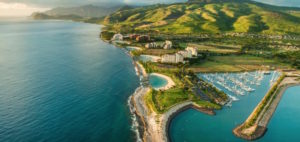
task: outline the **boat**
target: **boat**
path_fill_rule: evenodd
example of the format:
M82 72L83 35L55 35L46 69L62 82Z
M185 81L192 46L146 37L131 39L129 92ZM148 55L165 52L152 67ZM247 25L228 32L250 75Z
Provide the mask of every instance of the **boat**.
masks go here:
M264 71L264 75L270 75L272 73L269 71Z

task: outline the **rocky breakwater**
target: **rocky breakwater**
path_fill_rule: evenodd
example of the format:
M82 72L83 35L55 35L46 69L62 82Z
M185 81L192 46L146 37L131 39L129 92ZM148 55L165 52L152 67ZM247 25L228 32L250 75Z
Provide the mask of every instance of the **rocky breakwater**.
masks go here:
M284 73L278 80L271 88L262 100L257 106L244 123L236 127L233 131L234 135L243 139L248 140L255 140L261 138L265 134L267 130L267 126L275 111L286 89L292 86L298 85L300 84L300 80L299 79L300 75L297 73Z

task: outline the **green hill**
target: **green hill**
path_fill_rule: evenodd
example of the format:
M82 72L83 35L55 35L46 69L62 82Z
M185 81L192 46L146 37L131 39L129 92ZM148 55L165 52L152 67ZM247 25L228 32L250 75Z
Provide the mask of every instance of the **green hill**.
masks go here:
M210 33L235 32L260 33L269 34L300 34L300 8L295 8L281 7L264 4L247 0L191 0L185 3L179 3L167 5L156 5L134 8L130 8L119 10L108 16L103 20L108 29L124 32L154 32L170 34L187 34Z

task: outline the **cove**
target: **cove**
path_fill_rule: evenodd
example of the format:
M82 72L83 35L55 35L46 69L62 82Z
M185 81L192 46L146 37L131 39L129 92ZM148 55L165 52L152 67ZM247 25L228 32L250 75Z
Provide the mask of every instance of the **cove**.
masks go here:
M96 25L72 22L68 21L58 21L54 20L40 21L25 19L0 19L0 113L0 142L13 141L33 142L38 141L59 142L70 141L74 142L79 141L135 141L135 135L132 130L131 121L131 115L127 104L128 98L135 90L139 85L139 79L136 75L131 58L121 49L107 43L101 41L99 37L100 31L100 26Z
M160 88L165 86L166 84L167 86L167 80L159 76L151 74L150 76L149 74L149 79L150 85L154 88Z

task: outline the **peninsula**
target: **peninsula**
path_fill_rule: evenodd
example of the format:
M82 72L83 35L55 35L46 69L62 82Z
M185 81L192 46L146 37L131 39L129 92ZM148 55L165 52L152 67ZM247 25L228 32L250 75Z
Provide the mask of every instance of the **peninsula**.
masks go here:
M225 93L210 83L198 77L198 73L234 72L263 71L277 70L283 73L287 70L294 72L300 68L299 60L300 50L299 36L297 32L300 24L300 18L286 12L291 9L267 5L250 1L237 2L233 0L229 1L202 1L192 1L168 5L156 5L139 8L132 8L120 10L105 17L103 22L105 26L101 34L101 38L122 48L131 47L138 47L139 50L129 50L130 54L134 60L137 69L141 77L141 85L130 99L134 112L138 117L139 127L139 137L144 141L169 141L168 130L172 118L182 111L192 108L209 115L215 115L214 110L219 109L231 100ZM277 88L289 77L284 74L277 82L250 116L246 122L233 131L235 135L248 140L252 140L261 137L266 129L267 123L270 119L282 95L277 95ZM169 86L162 89L153 89L149 81L149 74L161 74L169 82ZM299 20L289 21L282 16L294 17ZM278 21L270 20L275 15L282 18ZM294 30L284 28L287 22ZM240 11L242 8L249 12ZM282 25L280 28L274 25ZM241 133L246 131L247 134ZM300 9L292 9L297 11Z

